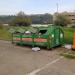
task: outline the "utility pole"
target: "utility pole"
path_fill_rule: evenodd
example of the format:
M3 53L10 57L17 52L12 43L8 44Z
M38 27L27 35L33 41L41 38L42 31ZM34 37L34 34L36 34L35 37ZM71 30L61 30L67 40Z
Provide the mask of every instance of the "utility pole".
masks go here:
M58 3L56 3L57 11L58 14L59 7Z

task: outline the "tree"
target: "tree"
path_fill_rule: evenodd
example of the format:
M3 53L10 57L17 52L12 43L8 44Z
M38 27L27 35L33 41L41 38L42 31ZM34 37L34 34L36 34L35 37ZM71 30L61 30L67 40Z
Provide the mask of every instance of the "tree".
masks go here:
M24 12L19 12L15 18L12 22L11 24L15 26L29 26L31 24L31 20L29 16L25 15Z
M68 24L70 24L70 20L66 15L62 14L58 14L57 13L56 18L54 21L55 26L56 25L65 26Z

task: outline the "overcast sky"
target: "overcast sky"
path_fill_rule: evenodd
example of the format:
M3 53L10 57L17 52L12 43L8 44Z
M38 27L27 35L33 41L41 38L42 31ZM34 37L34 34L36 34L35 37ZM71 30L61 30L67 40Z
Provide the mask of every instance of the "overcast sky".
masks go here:
M75 0L0 0L0 15L9 15L13 14L13 15L19 12L19 11L23 11L27 14L36 14L49 13L53 13L57 11L56 3L57 4L58 3L59 8L59 12L64 11L75 11Z

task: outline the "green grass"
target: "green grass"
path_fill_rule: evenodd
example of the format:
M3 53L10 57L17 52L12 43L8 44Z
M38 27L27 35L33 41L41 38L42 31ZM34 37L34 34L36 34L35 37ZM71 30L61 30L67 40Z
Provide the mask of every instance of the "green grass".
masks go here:
M11 35L8 31L8 28L4 27L2 28L0 28L0 40L11 40Z
M73 33L75 32L75 28L63 28L64 34L64 44L72 44L73 38Z
M70 59L75 59L75 51L69 51L71 52L60 54L63 56Z

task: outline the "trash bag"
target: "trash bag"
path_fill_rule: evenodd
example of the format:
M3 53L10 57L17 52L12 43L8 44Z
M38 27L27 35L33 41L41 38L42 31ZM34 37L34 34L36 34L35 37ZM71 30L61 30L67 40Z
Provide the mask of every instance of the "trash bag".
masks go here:
M68 44L64 46L66 49L71 49L72 47L72 45Z
M38 47L34 47L33 46L32 51L36 51L34 52L39 51L40 51L40 48Z

